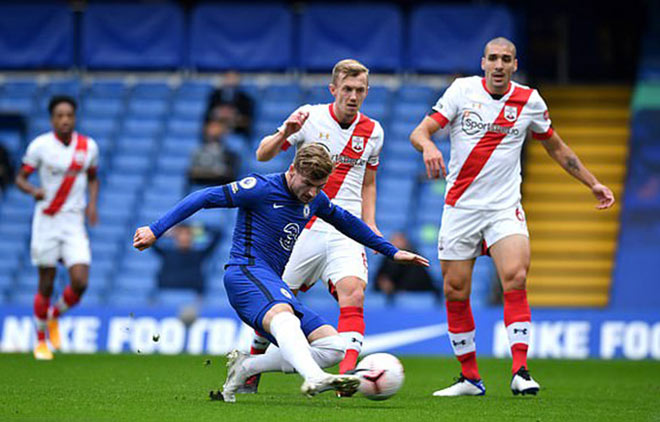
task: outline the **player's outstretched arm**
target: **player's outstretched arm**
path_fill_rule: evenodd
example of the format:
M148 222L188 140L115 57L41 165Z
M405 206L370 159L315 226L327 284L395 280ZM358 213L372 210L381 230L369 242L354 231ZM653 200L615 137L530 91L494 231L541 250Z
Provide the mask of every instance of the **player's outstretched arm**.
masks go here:
M133 246L137 249L141 251L150 247L155 243L157 239L149 226L144 226L137 229L134 235L133 242Z
M615 199L611 190L606 186L600 183L597 179L581 162L577 156L560 137L555 130L550 138L541 142L548 153L565 171L589 187L599 203L596 207L598 209L605 209L609 208L615 203Z
M399 250L387 240L373 232L364 222L339 206L332 204L325 196L328 206L321 205L316 213L321 218L332 225L345 235L362 244L381 253L386 256L400 263L415 265L429 266L427 259L413 253Z
M443 179L447 174L446 168L442 154L435 145L431 137L441 127L439 123L433 119L427 116L423 120L413 131L410 136L410 140L415 149L422 152L428 179L437 179L442 175Z
M288 137L300 130L309 116L309 112L305 111L297 110L289 116L285 122L282 130L279 130L273 134L265 137L262 139L256 152L256 157L258 161L269 161L277 155L281 149L282 145Z

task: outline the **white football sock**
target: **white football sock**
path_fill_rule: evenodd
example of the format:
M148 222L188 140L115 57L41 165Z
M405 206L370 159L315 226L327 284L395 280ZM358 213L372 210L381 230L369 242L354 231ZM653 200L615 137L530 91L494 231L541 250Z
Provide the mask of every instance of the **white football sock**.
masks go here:
M273 317L270 324L270 329L271 333L276 340L279 346L279 353L274 352L259 356L255 355L247 360L256 359L260 357L267 357L271 355L281 354L280 362L286 362L300 374L304 379L318 379L324 377L326 374L315 361L311 353L310 346L301 328L300 320L293 314L288 312L280 312ZM280 363L278 371L287 369Z
M263 355L252 355L243 362L244 367L250 376L264 372L280 372L291 373L296 372L295 368L283 358L280 348L272 347ZM343 359L345 352L345 343L341 336L336 335L322 338L314 341L310 344L310 350L312 357L319 367L326 368L334 365L338 363Z

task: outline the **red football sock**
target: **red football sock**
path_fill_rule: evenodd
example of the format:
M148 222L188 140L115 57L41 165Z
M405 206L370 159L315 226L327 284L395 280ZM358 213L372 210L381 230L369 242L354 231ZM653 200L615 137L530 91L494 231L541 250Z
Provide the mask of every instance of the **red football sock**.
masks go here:
M527 356L531 326L531 313L526 294L526 290L513 290L504 293L504 321L507 329L512 356L513 360L512 365L512 373L515 373L523 366L527 367Z
M478 370L476 355L476 347L474 342L475 326L469 299L465 301L447 301L446 303L449 337L455 354L461 365L461 372L467 378L475 380L481 379Z
M262 334L255 330L253 337L252 343L250 349L250 355L257 355L264 354L270 344L269 340L262 335Z
M50 303L50 298L42 295L40 292L37 292L34 297L34 301L33 305L34 313L36 324L36 328L38 341L45 341L46 336L45 332L46 328L46 323L49 305Z
M66 311L77 304L80 300L80 296L73 291L71 285L67 285L63 292L61 297L53 308L51 318L57 318L61 315Z
M340 308L340 312L338 326L338 331L342 337L346 340L347 348L344 358L339 365L339 372L343 374L350 370L354 369L357 363L357 360L361 351L364 338L365 327L363 311L361 307L348 306Z

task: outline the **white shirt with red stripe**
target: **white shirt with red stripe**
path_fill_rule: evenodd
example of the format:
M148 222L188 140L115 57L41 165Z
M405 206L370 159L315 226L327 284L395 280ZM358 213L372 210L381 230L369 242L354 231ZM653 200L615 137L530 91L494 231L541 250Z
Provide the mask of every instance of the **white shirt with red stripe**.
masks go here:
M364 177L367 168L376 170L379 164L379 155L382 149L384 137L384 132L379 122L359 112L346 130L341 127L335 115L331 104L303 105L298 111L309 111L309 117L299 131L289 137L282 146L283 151L287 149L292 145L298 147L311 143L321 143L327 147L336 166L323 190L334 203L347 210L357 217L361 219L362 205L362 189ZM333 227L326 223L313 218L307 226L313 230L334 231Z
M86 151L82 151L77 147L78 143L83 136L76 132L72 134L71 142L67 145L56 137L55 132L48 132L37 137L29 144L23 160L23 169L30 173L37 169L41 186L45 191L45 198L36 203L36 211L44 211L55 202L63 201L57 211L82 211L86 205L87 171L96 171L99 153L97 144L92 138L86 137L87 142ZM60 189L67 176L76 177L70 189ZM72 163L75 158L80 170L71 172Z
M536 90L511 81L508 91L498 100L489 93L484 78L473 76L455 80L436 103L430 116L444 127L449 122L451 154L448 171L445 204L459 208L493 210L509 208L520 202L521 168L520 160L522 147L529 130L533 138L541 140L548 139L553 132L547 106Z

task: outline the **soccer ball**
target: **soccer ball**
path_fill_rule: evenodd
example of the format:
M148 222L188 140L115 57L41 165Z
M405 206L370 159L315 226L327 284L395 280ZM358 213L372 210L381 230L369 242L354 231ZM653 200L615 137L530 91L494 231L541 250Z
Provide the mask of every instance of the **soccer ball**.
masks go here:
M361 381L359 391L366 397L371 400L384 400L389 398L395 394L401 387L404 381L404 369L400 361L393 355L386 353L376 353L367 356L360 361L355 370Z

